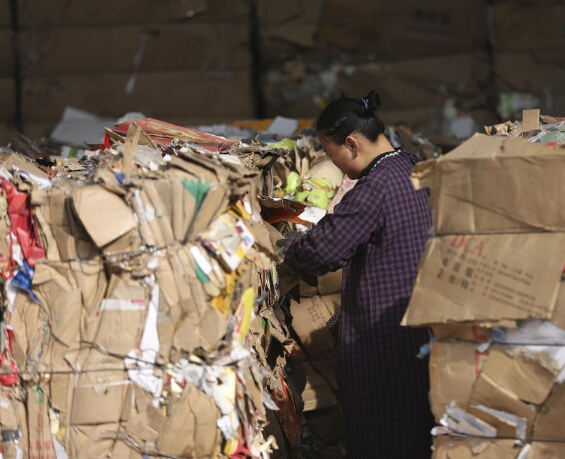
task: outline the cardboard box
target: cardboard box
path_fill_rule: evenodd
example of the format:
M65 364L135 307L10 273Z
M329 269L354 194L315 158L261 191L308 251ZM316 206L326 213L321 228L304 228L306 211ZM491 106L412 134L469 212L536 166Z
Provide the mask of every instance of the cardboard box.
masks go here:
M412 296L402 324L416 326L439 323L456 322L516 320L532 317L544 319L551 319L556 302L565 256L565 233L527 233L521 234L477 235L457 235L434 237L428 241L420 266Z
M0 77L7 76L13 76L14 70L14 61L12 53L12 31L9 29L0 29Z
M290 308L293 318L292 323L292 327L299 337L309 358L314 359L334 357L337 350L337 344L334 337L326 324L329 319L338 311L341 303L341 295L336 294L322 297L318 296L310 298L301 298L299 303L292 299Z
M203 119L217 117L226 121L252 117L251 77L248 71L232 72L212 72L181 71L177 72L143 72L137 76L132 94L126 94L126 86L132 75L128 73L65 76L54 78L31 78L23 81L23 98L22 109L24 122L36 122L59 121L64 109L68 105L104 116L119 117L130 111L139 111L148 116L165 119L199 117Z
M22 31L19 35L19 48L23 76L52 76L72 74L114 72L131 72L135 66L134 61L139 60L137 71L201 70L205 71L216 70L240 70L249 68L251 60L248 43L249 31L245 24L215 25L180 23L182 24L159 25L96 27L87 28L79 27ZM2 55L2 36L0 32L0 58Z
M47 5L43 0L20 0L18 4L18 17L21 30L32 29L89 26L95 24L99 26L167 23L173 23L183 21L210 23L243 23L249 20L250 3L246 0L231 0L227 2L220 0L131 0L121 1L117 3L110 0L104 0L94 3L87 0L77 0L70 2L63 0L54 0Z
M16 111L15 82L13 78L7 77L0 77L0 122L11 122L15 121Z
M394 110L411 109L419 107L440 106L449 98L453 98L459 101L472 100L479 98L489 77L489 67L487 55L482 53L452 55L441 57L416 59L382 64L374 64L346 67L338 76L337 86L343 90L349 97L361 97L370 89L376 89L380 94L383 110Z
M342 289L342 269L316 278L317 282L317 286L313 286L301 280L299 285L301 297L311 297L319 295L323 296L341 293Z
M353 4L345 0L333 0L330 5L320 32L320 39L341 48L372 53L381 58L396 60L463 52L481 51L485 49L487 38L487 26L486 1L467 1L454 3L443 0L435 0L424 4L410 0L391 2L367 0Z
M560 196L565 154L562 149L535 144L516 138L498 138L477 134L442 158L419 163L413 170L412 179L415 186L429 188L431 192L430 204L434 211L434 226L437 234L453 234L492 233L561 230L565 229L565 210L557 206L548 205L548 195L557 202L565 198Z
M546 49L560 49L565 53L565 5L561 2L550 2L529 1L520 3L512 2L496 4L493 9L494 15L493 39L495 51L536 51Z

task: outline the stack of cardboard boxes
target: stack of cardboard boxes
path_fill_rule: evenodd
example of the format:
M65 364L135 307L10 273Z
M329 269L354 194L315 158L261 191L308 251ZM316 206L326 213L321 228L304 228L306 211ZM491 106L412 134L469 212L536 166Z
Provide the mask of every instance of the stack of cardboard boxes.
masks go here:
M71 4L63 0L54 2L47 7L44 2L33 0L17 1L19 19L18 52L21 60L22 110L23 131L34 138L49 133L68 105L102 116L116 118L132 111L184 125L250 118L253 114L253 97L251 89L251 54L249 44L250 1L242 0L227 3L214 0L169 0L157 2L98 2L78 1Z
M565 418L563 384L565 380L565 304L563 300L562 278L565 259L565 215L561 208L551 203L559 202L565 153L559 148L544 146L513 137L491 137L477 134L448 155L416 166L412 175L415 186L430 188L434 217L434 235L428 242L419 270L411 301L403 321L404 326L431 326L435 338L430 344L431 407L437 422L434 459L492 458L557 459L565 455L563 423Z

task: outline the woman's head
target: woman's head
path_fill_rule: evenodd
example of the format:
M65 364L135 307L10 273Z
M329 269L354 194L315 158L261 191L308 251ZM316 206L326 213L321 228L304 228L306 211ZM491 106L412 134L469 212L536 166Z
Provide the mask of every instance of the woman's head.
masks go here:
M388 141L383 135L385 128L381 120L376 116L375 112L380 106L379 94L373 90L365 98L355 99L343 97L332 102L324 109L318 120L316 125L320 141L326 153L337 167L352 179L358 178L362 171L371 160L383 149L391 148Z
M356 99L344 97L333 101L324 109L319 118L316 125L319 137L342 146L346 141L347 137L353 133L357 133L362 135L372 142L376 141L380 135L384 133L385 127L381 120L376 116L375 111L381 106L379 94L372 89L365 98L360 99Z

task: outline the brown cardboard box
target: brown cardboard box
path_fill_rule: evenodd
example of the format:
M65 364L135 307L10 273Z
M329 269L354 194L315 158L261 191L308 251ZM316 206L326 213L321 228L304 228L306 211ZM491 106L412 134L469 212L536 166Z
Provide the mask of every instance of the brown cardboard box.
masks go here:
M19 46L23 76L48 76L111 72L130 72L134 65L134 59L140 59L138 71L199 70L237 70L249 68L251 59L248 44L249 32L245 24L221 25L183 24L103 27L78 27L22 31L19 36ZM3 54L2 35L0 31L0 58ZM3 64L0 60L0 72Z
M54 0L47 4L41 0L20 0L18 4L18 16L21 29L33 29L67 27L99 25L115 25L161 23L171 23L183 21L211 23L243 23L249 19L250 4L249 0L231 0L227 2L223 0L128 0L117 2L109 0L102 0L94 3L87 0L77 0L70 2L66 0Z
M496 51L536 51L544 49L560 49L565 53L565 5L561 2L549 2L530 1L526 2L514 2L500 3L494 6L494 35L493 39Z
M12 34L11 30L7 29L0 29L0 76L13 76L14 69L13 65L12 46Z
M487 55L483 53L472 53L430 58L425 58L389 63L347 67L338 76L338 86L350 97L363 97L368 90L373 88L379 91L383 109L388 110L412 109L418 107L441 106L447 98L454 98L461 101L476 99L480 96L489 76L489 68Z
M334 337L326 324L329 319L338 311L341 303L341 294L335 294L322 297L318 296L310 298L301 298L299 303L295 301L291 301L291 313L293 317L292 324L294 330L298 335L302 343L309 358L314 359L325 358L334 356L337 349L337 344Z
M396 60L463 52L482 51L486 48L487 34L487 25L486 4L484 0L477 2L469 0L455 3L444 0L436 0L424 3L411 0L387 1L369 1L357 2L353 5L345 0L332 0L320 32L320 38L329 43L347 49L373 53L382 58Z
M558 206L548 206L548 195L558 203L565 198L560 196L565 155L562 149L532 143L516 138L498 138L477 134L444 157L418 164L413 170L412 179L416 187L430 188L431 193L430 204L434 211L434 226L437 234L457 234L519 232L565 229L565 210Z
M15 83L13 78L5 77L0 77L0 122L13 122L15 118L16 112Z
M31 78L23 81L23 100L22 109L24 122L34 122L59 121L64 108L68 105L100 115L118 117L129 111L139 111L148 116L167 119L180 118L220 118L226 121L244 118L252 116L251 78L248 71L232 72L143 72L137 76L132 94L126 94L126 85L131 76L129 73L65 76L54 78Z
M517 320L531 317L550 319L553 313L561 280L562 269L565 261L565 233L525 233L521 234L476 235L458 235L434 237L428 241L421 263L411 300L402 324L416 326L428 324L454 322Z

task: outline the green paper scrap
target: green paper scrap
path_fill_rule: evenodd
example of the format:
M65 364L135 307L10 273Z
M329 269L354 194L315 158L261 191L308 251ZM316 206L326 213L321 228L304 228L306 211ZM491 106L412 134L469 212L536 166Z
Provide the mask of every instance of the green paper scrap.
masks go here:
M205 198L210 187L210 182L205 180L203 181L199 179L197 180L183 180L182 182L184 187L187 191L193 195L196 201L196 206L197 210L199 210Z
M210 282L210 279L206 274L201 268L197 266L195 270L198 280L203 284Z

